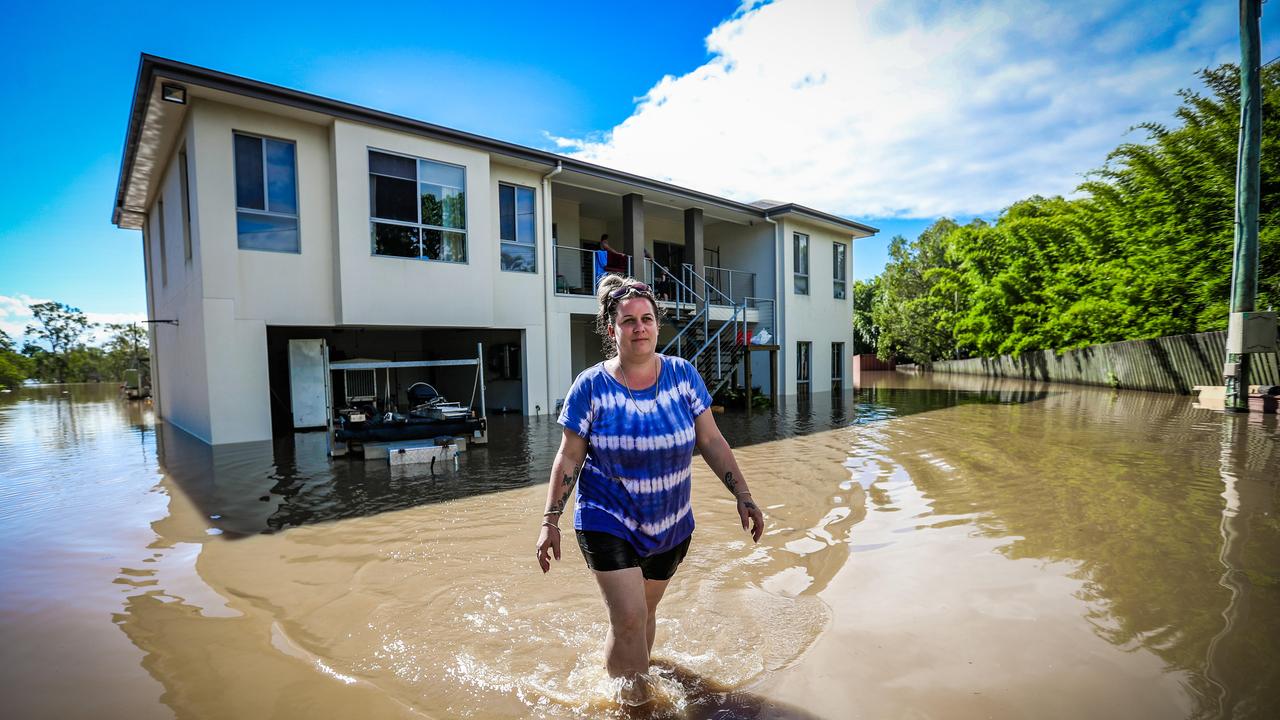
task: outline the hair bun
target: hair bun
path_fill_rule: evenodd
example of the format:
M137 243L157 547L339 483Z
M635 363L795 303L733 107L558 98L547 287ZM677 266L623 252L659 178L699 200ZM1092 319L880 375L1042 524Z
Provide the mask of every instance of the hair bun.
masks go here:
M626 284L629 279L619 274L607 274L598 282L596 296L600 307L603 308L609 299L610 293Z

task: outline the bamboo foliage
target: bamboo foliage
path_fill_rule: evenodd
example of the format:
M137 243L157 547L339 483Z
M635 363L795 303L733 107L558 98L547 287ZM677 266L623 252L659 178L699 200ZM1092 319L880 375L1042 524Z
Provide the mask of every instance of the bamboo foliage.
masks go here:
M1032 196L1008 207L994 222L975 221L963 226L942 218L912 242L896 237L870 313L879 333L876 352L882 357L905 356L916 362L1077 348L1103 343L1223 330L1227 323L1233 235L1235 168L1239 110L1238 72L1234 65L1200 71L1201 90L1182 90L1174 126L1149 121L1133 129L1144 138L1119 144L1102 167L1089 174L1074 198ZM1280 66L1263 68L1263 130L1258 309L1280 304Z

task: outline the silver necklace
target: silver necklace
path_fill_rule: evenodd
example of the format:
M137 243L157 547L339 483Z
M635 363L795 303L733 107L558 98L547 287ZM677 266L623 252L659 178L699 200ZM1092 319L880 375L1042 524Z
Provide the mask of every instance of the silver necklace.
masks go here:
M654 409L648 411L642 410L634 398L624 366L619 356L619 369L623 376L624 384L630 399L637 412L641 414L649 414L655 410L657 406L656 397L655 398L655 405ZM655 383L658 380L655 374Z

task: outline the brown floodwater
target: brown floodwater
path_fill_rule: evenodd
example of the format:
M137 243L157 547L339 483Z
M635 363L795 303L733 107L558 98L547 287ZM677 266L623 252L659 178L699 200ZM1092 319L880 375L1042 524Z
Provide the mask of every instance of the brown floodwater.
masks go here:
M1274 718L1280 713L1280 435L1275 416L1234 416L1194 408L1188 397L975 378L866 374L861 386L768 413L718 416L770 524L757 546L738 527L734 505L700 460L694 462L695 542L660 607L654 666L658 697L644 708L621 707L601 666L606 613L574 542L548 575L540 574L532 551L559 426L509 415L493 418L490 446L468 450L455 468L398 468L325 458L323 435L304 434L265 443L210 448L155 418L150 404L124 401L108 386L41 387L0 395L0 647L5 717L184 718L561 718Z

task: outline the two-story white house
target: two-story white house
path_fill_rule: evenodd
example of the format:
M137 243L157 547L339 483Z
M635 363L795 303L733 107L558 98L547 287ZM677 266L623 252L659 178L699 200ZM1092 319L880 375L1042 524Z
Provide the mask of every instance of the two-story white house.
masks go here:
M542 151L144 54L135 87L113 216L116 226L142 230L155 402L162 417L212 445L267 439L290 428L289 340L323 339L332 358L408 361L473 357L484 348L486 406L529 414L554 412L577 372L602 359L592 291L603 257L654 285L671 317L659 341L680 337L679 352L700 362L713 385L741 369L740 339L767 328L777 346L775 377L764 353L752 352L752 383L785 396L828 391L850 371L852 240L877 232L870 226L794 204L738 202ZM471 392L473 370L423 369L421 373L450 396ZM603 235L620 255L596 253Z

